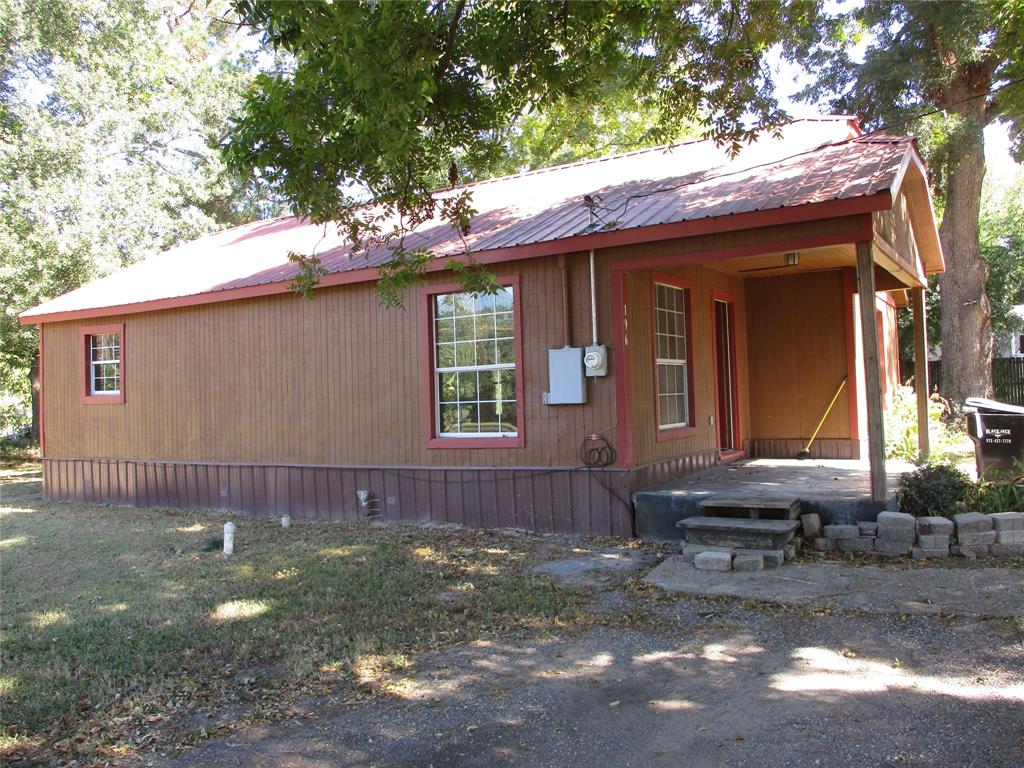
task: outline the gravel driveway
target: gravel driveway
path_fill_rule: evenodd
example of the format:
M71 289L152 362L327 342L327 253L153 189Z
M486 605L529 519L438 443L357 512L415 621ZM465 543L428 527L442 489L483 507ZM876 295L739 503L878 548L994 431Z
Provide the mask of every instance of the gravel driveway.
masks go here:
M211 740L175 758L153 763L165 766L268 766L298 768L326 766L671 766L951 766L1024 766L1024 634L1017 620L934 617L772 607L726 598L697 598L608 587L595 595L595 607L614 617L643 606L644 618L635 629L622 620L573 638L508 644L479 644L421 657L408 677L394 684L398 694L351 706L308 701L305 716Z

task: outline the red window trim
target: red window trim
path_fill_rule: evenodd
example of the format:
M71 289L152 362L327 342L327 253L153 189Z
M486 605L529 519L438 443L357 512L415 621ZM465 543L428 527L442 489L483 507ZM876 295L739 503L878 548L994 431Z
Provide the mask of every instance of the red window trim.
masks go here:
M94 405L117 405L125 403L126 377L126 349L123 323L115 323L80 327L79 334L81 385L81 396L83 404ZM118 395L96 395L90 394L90 359L89 340L91 336L106 333L117 333L119 338L120 356L120 390Z
M693 329L693 294L694 290L692 281L652 271L650 275L651 305L651 343L652 385L655 408L655 427L656 441L661 442L693 436L699 432L696 423L696 410L694 386ZM657 355L656 332L657 293L656 286L660 283L685 290L687 372L688 404L691 425L684 427L664 428L660 427L660 402L657 377Z
M436 430L436 379L434 367L432 298L439 294L461 292L463 287L456 283L437 284L420 287L422 321L421 344L426 385L424 389L424 422L426 446L431 449L468 449L521 448L525 447L522 332L521 327L521 297L519 275L508 275L495 278L498 285L513 287L513 317L515 338L514 343L516 359L515 371L517 415L517 433L515 437L438 437Z

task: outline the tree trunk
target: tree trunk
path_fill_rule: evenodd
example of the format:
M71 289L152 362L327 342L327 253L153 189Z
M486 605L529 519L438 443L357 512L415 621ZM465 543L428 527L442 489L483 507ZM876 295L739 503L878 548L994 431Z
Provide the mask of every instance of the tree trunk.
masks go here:
M964 115L968 121L951 152L959 159L948 174L945 209L939 234L946 262L946 272L939 277L941 309L942 395L952 402L961 405L968 396L991 397L993 391L991 370L992 336L989 301L985 289L988 272L987 262L982 258L979 240L979 221L982 185L985 172L983 120L974 115Z
M40 397L41 381L39 373L41 361L37 356L32 365L29 373L31 388L31 414L32 418L31 427L31 437L34 443L38 443L40 438Z

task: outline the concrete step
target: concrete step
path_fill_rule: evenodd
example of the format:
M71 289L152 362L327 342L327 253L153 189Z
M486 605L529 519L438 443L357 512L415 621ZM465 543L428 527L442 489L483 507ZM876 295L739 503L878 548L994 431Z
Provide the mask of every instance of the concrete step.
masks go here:
M677 526L684 530L686 541L690 544L703 544L734 548L779 550L792 540L801 523L797 520L756 520L720 517L691 517L678 521Z
M686 543L682 550L682 557L685 562L693 562L696 555L706 551L727 552L733 555L758 555L763 557L765 567L770 568L782 565L785 559L785 554L783 550L761 549L754 549L698 544L692 544Z
M801 512L799 499L761 500L746 498L732 498L725 496L717 496L700 502L702 515L712 517L744 518L749 519L798 520Z

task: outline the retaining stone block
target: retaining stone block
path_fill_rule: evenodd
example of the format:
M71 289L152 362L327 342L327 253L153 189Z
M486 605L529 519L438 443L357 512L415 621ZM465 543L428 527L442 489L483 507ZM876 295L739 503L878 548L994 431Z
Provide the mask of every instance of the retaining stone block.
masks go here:
M917 518L916 526L918 534L923 535L940 535L951 536L954 529L954 522L946 517L930 516Z
M875 549L876 539L868 537L860 537L852 539L841 539L836 542L837 547L840 551L847 552L873 552Z
M1024 543L1005 544L1001 543L990 544L990 555L1001 557L1015 557L1024 556Z
M819 552L826 552L832 550L832 543L830 539L823 537L818 537L813 540L813 550Z
M732 553L732 548L713 545L692 544L688 543L682 548L682 556L684 561L690 563L694 562L696 555L702 552L719 552Z
M1024 513L1013 511L990 514L989 516L992 520L994 529L1001 532L1006 531L1020 531L1024 532Z
M859 529L857 525L834 525L824 525L824 533L827 538L835 540L850 539L859 537Z
M951 546L951 554L969 559L974 559L979 556L987 556L990 552L990 545L985 545L969 546L959 544Z
M882 555L893 556L907 555L911 553L912 546L912 542L895 541L884 539L877 539L875 542L875 552Z
M920 548L929 549L936 549L943 548L948 551L951 541L950 535L923 535L919 534L917 538L917 544Z
M981 533L989 531L993 529L993 521L990 515L974 512L968 512L955 515L954 520L958 534L969 533Z
M695 567L702 570L721 571L731 571L733 555L728 552L705 551L696 554L693 562Z
M766 568L772 568L780 566L784 563L784 554L783 550L751 549L736 549L736 555L757 555L762 557Z
M929 559L949 558L950 552L948 548L935 548L913 547L912 554L914 560Z
M803 536L810 538L821 536L822 527L820 517L817 513L807 513L800 516L802 526Z
M996 543L997 532L993 530L971 533L958 533L958 541L961 545L973 547L976 546L987 546Z
M873 537L877 536L878 528L877 523L865 522L861 522L857 524L861 537Z
M880 528L878 536L879 541L883 540L893 542L911 545L915 542L916 536L914 529L902 529Z
M762 555L742 554L738 554L733 557L733 561L732 565L734 570L743 572L764 570L764 559Z
M1012 545L1015 544L1024 544L1024 530L996 530L996 542L1000 544Z
M877 523L880 534L884 529L895 530L916 530L916 519L910 514L898 512L882 511L877 518Z

